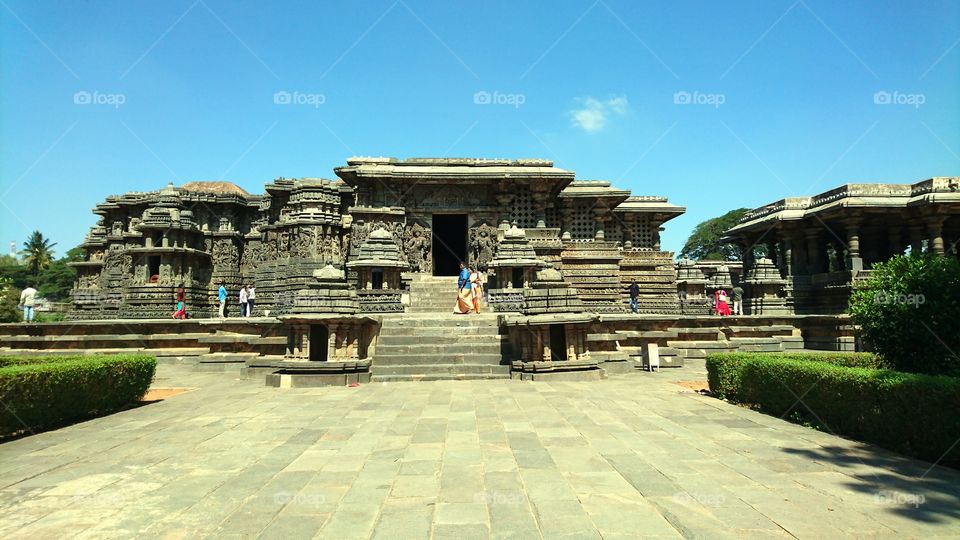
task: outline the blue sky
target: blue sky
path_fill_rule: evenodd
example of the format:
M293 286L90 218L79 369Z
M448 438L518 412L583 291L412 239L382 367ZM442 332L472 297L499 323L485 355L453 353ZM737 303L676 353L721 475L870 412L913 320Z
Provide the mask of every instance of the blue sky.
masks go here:
M817 193L847 182L914 182L931 176L960 175L960 2L843 2L775 0L724 3L604 1L534 2L401 1L337 2L224 2L213 0L70 2L0 0L0 239L21 243L34 228L58 241L58 254L79 243L95 220L89 209L109 195L196 180L229 180L256 194L275 177L326 177L350 155L528 157L548 158L584 179L608 179L638 194L666 196L689 211L666 225L664 249L678 250L695 224L736 207L753 207L787 196ZM275 103L276 92L288 92L291 103Z

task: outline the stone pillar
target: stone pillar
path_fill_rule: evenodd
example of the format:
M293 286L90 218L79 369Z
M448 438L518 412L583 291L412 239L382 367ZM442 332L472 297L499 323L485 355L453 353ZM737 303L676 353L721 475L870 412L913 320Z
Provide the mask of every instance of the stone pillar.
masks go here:
M859 223L855 221L846 223L847 250L848 248L847 266L848 270L855 271L863 270L863 261L860 255L860 238Z
M547 325L539 327L540 341L542 345L542 359L545 361L549 361L552 359L551 350L549 339L549 326Z
M946 218L940 217L936 217L928 220L929 246L929 250L934 253L941 255L945 254L945 249L943 235L943 224Z
M567 353L566 354L567 360L576 360L576 328L572 325L565 325L565 337L567 349Z
M781 258L782 260L782 267L785 277L793 276L793 242L789 237L782 240L782 245L783 249Z
M301 334L301 358L304 360L310 360L310 352L311 346L310 337L311 333L309 325L305 325L301 327L302 336Z
M335 360L336 356L337 341L336 338L337 325L334 323L328 323L327 326L328 335L327 346L327 356L328 361Z

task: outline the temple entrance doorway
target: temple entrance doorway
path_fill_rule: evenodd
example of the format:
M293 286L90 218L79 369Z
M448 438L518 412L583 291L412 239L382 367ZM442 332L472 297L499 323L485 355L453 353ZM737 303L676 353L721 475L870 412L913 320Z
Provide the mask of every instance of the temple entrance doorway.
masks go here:
M459 274L459 262L467 260L468 215L464 214L432 214L432 240L433 276L454 276Z
M317 361L324 362L328 360L328 347L329 333L328 329L325 325L315 324L310 326L310 337L309 357L310 361Z
M564 325L560 324L550 325L549 338L549 343L551 355L553 361L563 361L567 360L567 345Z

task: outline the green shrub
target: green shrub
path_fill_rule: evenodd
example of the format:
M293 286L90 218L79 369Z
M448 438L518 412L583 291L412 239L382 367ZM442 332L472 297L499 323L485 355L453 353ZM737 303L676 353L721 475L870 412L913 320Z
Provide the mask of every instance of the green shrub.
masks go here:
M960 436L960 378L917 374L859 367L849 367L823 362L793 359L764 354L710 355L707 362L711 391L720 397L751 406L763 412L801 422L837 434L868 442L915 457L956 467L960 465L960 449L953 446Z
M746 353L712 353L707 356L708 379L712 393L722 399L736 400L736 391L740 387L741 365L744 360L755 358L776 358L808 362L823 362L835 365L850 367L879 368L884 366L882 361L876 354L857 352L811 352Z
M849 310L852 321L860 327L864 341L892 365L895 370L915 373L960 375L960 356L955 352L960 351L960 262L956 258L931 254L913 256L897 256L884 263L876 264L869 279L856 287L851 296Z
M3 358L0 370L0 392L5 406L0 412L0 435L10 435L25 429L34 430L57 425L64 422L109 412L137 402L144 396L155 373L156 361L153 357L133 355L95 356L23 358Z

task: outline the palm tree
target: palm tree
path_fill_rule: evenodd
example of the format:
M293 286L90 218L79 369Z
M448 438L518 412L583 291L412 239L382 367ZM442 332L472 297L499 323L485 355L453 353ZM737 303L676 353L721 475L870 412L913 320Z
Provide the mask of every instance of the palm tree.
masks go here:
M38 231L34 231L30 236L28 241L24 242L24 248L21 253L24 255L24 261L30 271L35 277L52 263L53 259L53 248L57 243L52 243Z

